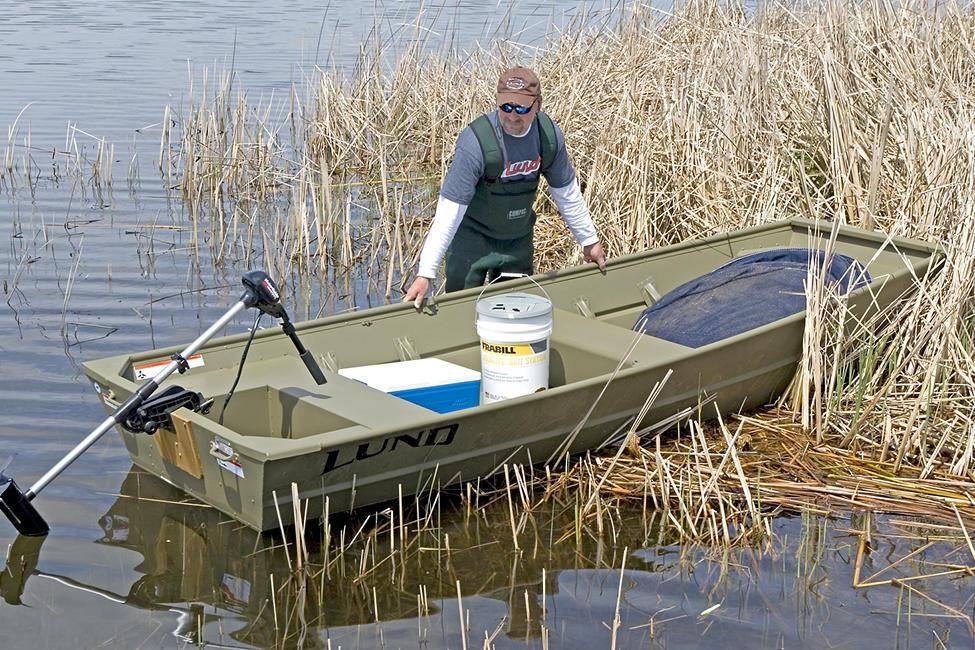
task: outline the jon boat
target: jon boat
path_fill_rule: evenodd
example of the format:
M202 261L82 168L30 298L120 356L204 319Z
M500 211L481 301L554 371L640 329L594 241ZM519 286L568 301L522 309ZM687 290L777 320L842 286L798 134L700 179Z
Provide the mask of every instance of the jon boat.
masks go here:
M640 426L664 422L692 408L705 417L755 408L782 394L800 359L804 309L734 334L734 323L704 327L705 332L731 325L731 334L714 341L680 343L633 330L642 312L685 284L722 268L733 259L763 251L828 249L855 259L865 270L847 297L854 314L882 308L904 294L941 258L935 245L844 227L791 219L612 259L603 274L590 264L445 295L419 313L411 304L394 304L297 324L297 334L325 370L326 383L319 385L302 366L289 339L276 329L257 332L246 357L246 369L219 424L220 405L235 379L249 333L211 340L191 359L188 373L172 375L158 390L175 383L215 401L209 414L182 408L172 413L173 429L160 428L153 436L118 428L135 464L255 529L264 530L293 523L293 493L299 496L308 517L374 504L496 474L507 464L552 462L569 454L601 447L631 426L656 384L660 388ZM553 302L547 391L441 413L377 389L337 372L342 369L415 359L439 359L476 371L481 369L481 343L474 326L476 302L494 296L516 292L543 294ZM83 365L109 411L138 390L146 370L166 364L177 347L91 360ZM680 318L692 329L716 314L680 314L675 338L680 340ZM769 297L755 294L743 313L762 307Z

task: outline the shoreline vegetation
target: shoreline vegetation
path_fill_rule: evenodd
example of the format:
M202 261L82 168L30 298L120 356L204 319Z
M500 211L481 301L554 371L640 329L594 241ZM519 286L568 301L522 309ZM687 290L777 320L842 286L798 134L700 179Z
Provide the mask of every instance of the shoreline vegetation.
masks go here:
M249 259L257 250L276 277L336 277L353 268L366 269L371 289L393 301L412 273L457 132L492 103L491 81L505 64L527 63L543 78L544 109L564 126L570 152L599 230L612 256L794 215L940 242L947 256L943 268L918 281L918 291L868 323L850 321L840 298L810 283L805 352L793 388L767 417L776 426L754 425L766 438L773 432L833 455L839 464L876 463L858 477L910 475L914 497L926 494L929 513L963 526L975 523L975 372L971 339L975 265L975 12L961 4L812 2L745 7L704 0L681 4L672 14L637 5L582 19L534 53L505 41L495 51L453 56L426 52L420 17L409 46L392 61L368 47L352 74L317 69L302 89L294 88L285 116L233 93L233 75L203 81L199 99L183 113L167 108L159 162L169 186L179 188L200 245L209 245L214 263ZM544 194L539 199L536 262L539 271L579 262L579 252ZM671 442L674 456L693 459L680 470L706 477L719 456L692 432ZM737 535L714 526L704 528L684 520L689 539L730 541ZM718 442L734 450L745 419L724 424ZM721 467L740 481L735 500L752 493L739 460ZM672 491L663 480L655 497L673 503L687 499L685 488ZM659 486L649 471L638 484L642 498ZM760 527L760 510L746 497L749 525ZM720 480L697 490L705 505ZM874 506L884 507L886 489L878 483ZM786 462L756 471L786 472ZM946 492L931 486L939 480L956 486Z
M160 160L217 260L246 257L261 237L266 265L281 277L337 277L353 267L366 268L371 290L393 301L412 273L457 132L492 103L491 82L503 66L520 62L535 67L543 81L544 107L563 127L582 187L609 253L618 255L794 215L939 242L945 249L944 267L917 282L917 291L868 322L852 322L842 300L811 277L804 355L791 390L770 410L715 424L685 423L675 433L640 440L635 430L617 451L585 458L560 472L513 468L497 499L508 499L515 550L532 511L556 505L575 510L576 525L606 536L618 524L611 512L622 502L639 504L684 544L729 545L769 543L773 516L796 511L822 516L875 511L916 517L912 530L922 541L932 536L953 547L946 577L972 577L975 568L975 366L971 339L975 282L975 72L975 12L957 3L822 2L763 5L753 9L705 0L682 3L672 14L636 5L565 30L536 53L509 43L466 56L427 54L418 18L412 45L390 63L378 52L366 55L351 76L317 70L304 89L293 91L286 119L288 139L268 126L273 111L231 96L232 77L225 75L163 134ZM536 265L542 271L580 262L580 254L543 193L538 202ZM859 572L873 532L869 515L857 519L854 587L877 586ZM902 594L927 599L919 582L892 580ZM975 629L972 617L944 605L944 611Z
M839 297L810 276L804 353L791 390L767 410L717 422L689 421L663 436L640 436L638 421L621 446L559 468L507 468L498 492L465 496L471 513L487 502L507 501L515 550L534 513L557 506L575 511L574 526L563 538L615 537L617 504L636 505L683 544L730 546L772 544L771 518L787 511L826 517L852 512L854 587L877 585L859 571L873 532L870 511L904 515L920 549L930 538L953 547L944 575L972 577L975 572L975 314L975 9L956 2L793 2L747 7L710 0L691 0L669 13L639 5L622 5L600 17L587 16L536 50L508 42L467 55L427 52L421 16L409 45L391 61L379 46L367 46L355 71L310 71L284 104L252 104L228 72L202 80L189 107L165 108L158 163L166 187L182 199L195 247L207 247L215 265L260 265L292 286L341 281L353 272L366 274L370 292L394 302L413 271L458 131L493 102L492 82L505 64L531 64L543 80L544 108L563 126L581 185L609 254L614 256L792 216L845 223L942 244L943 266L917 281L917 291L866 322L853 322ZM540 192L535 265L541 271L581 262L581 255L547 198ZM374 550L397 534L401 553L408 549L406 528L423 526L403 520L403 509L362 537L376 567L388 557ZM111 190L101 145L89 180L96 189ZM0 184L12 183L18 163L10 130ZM962 611L943 605L944 613L975 629L968 602ZM928 598L915 583L902 578L888 583L919 598ZM305 555L301 527L294 542L296 558ZM325 552L331 530L325 521Z

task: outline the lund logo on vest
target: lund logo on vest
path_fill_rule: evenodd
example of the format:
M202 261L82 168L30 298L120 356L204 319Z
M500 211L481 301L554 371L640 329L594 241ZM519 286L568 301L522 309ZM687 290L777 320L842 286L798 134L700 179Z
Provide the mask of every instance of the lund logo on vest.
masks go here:
M354 453L350 448L336 449L330 450L327 454L324 466L321 474L323 475L358 461L366 460L387 452L394 452L400 444L414 448L451 445L459 428L458 424L454 423L417 432L416 434L401 434L383 439L381 443L367 442L361 443L356 447Z
M527 160L516 162L509 162L501 175L501 178L510 178L515 176L532 174L538 171L541 165L541 155L532 160Z

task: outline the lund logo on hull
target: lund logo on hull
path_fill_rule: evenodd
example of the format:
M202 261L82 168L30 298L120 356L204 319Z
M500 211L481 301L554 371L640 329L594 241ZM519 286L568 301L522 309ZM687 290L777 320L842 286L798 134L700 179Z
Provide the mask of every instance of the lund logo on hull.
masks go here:
M357 445L354 452L349 448L335 449L328 451L321 475L324 475L358 461L366 460L384 453L395 451L401 444L414 448L451 445L459 428L458 424L454 423L417 432L416 434L402 434L383 439L381 442L365 442Z

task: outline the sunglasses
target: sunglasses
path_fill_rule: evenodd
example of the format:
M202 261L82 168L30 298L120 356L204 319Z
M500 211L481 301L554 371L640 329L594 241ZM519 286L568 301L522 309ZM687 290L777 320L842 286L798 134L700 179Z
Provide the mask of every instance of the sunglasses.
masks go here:
M516 104L506 103L500 105L499 109L506 113L514 112L519 115L523 115L529 113L532 109L535 103L534 101L528 106L524 106Z

